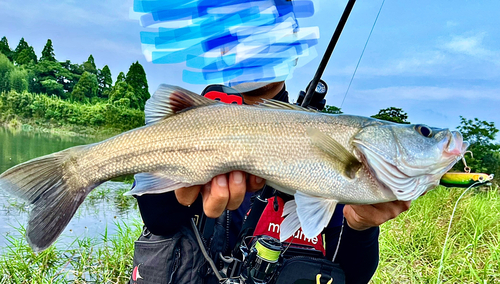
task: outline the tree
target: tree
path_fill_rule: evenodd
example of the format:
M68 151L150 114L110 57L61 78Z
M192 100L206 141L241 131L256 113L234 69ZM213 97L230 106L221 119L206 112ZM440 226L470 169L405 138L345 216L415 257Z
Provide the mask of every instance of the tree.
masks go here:
M15 68L10 72L9 77L10 88L11 90L15 90L16 92L21 93L28 90L28 82L29 78L27 70L17 67L19 68Z
M493 122L482 121L475 117L473 120L467 119L461 116L461 125L457 128L462 134L464 140L470 143L468 150L473 153L472 157L466 155L465 157L467 164L473 172L479 172L491 174L492 173L498 174L500 170L500 145L494 143L495 136L499 131L495 126ZM464 165L461 161L453 167L459 171L463 171Z
M111 72L108 66L106 64L101 71L101 69L98 70L97 77L99 88L98 96L102 98L108 98L108 95L110 90L112 86L112 77Z
M10 72L14 69L14 66L12 62L8 59L6 55L2 54L0 54L0 93L5 91L9 91L10 89L10 83L9 76Z
M115 106L119 106L138 109L140 108L139 102L141 101L137 98L137 93L132 86L131 86L124 81L117 81L114 86L109 93L109 101L113 103Z
M92 74L96 75L97 73L97 69L95 64L94 59L92 55L90 55L87 61L83 63L83 66L84 70Z
M336 114L340 114L343 113L340 108L339 108L335 106L325 105L324 109L321 111L324 113Z
M29 46L27 42L22 37L19 43L14 52L14 60L17 64L22 65L28 64L33 61L35 63L37 63L37 57L33 48L33 47Z
M126 77L124 73L122 72L121 71L117 77L117 83L120 82L125 82Z
M400 108L392 107L390 107L385 109L381 109L378 114L372 116L370 117L375 118L383 120L390 121L403 124L411 124L409 123L411 122L407 121L408 117L407 113L405 112Z
M30 87L30 92L37 93L43 93L51 95L55 95L62 98L67 98L66 93L63 82L71 75L67 70L62 67L60 63L56 61L46 60L41 60L38 64L34 65L31 69L33 73L34 80Z
M25 49L20 52L17 56L15 61L16 61L17 64L22 65L26 65L33 62L34 63L36 64L37 62L37 57L33 48L34 47L30 47L27 49Z
M137 104L141 110L144 110L144 106L146 101L150 98L150 94L148 89L148 85L147 81L146 74L141 64L137 61L131 65L124 81L131 86L136 92L136 97L138 101ZM135 103L131 102L132 105L135 105Z
M11 61L13 61L13 53L11 49L10 48L7 38L4 35L0 41L0 53L1 53L7 56L7 58Z
M98 88L98 84L97 80L96 75L90 73L86 71L82 75L80 79L74 88L73 92L71 94L71 99L75 101L82 101L80 102L89 101L93 97L97 97Z
M64 86L64 89L66 93L71 93L79 80L81 76L85 71L83 65L84 64L74 64L69 60L64 61L66 62L61 62L61 66L67 71L66 76L59 81L58 82Z
M55 54L54 51L51 39L48 39L46 44L42 52L42 57L41 55L40 61L44 61L46 60L56 62Z

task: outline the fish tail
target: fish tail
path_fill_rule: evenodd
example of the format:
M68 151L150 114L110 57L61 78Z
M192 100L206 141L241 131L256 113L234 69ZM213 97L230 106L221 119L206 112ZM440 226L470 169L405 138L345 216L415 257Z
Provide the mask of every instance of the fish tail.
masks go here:
M13 167L0 175L0 188L30 203L31 209L26 230L26 239L34 251L41 251L49 247L57 238L67 225L79 206L91 190L98 185L85 182L76 169L76 158L86 146L77 146L62 151L31 160Z

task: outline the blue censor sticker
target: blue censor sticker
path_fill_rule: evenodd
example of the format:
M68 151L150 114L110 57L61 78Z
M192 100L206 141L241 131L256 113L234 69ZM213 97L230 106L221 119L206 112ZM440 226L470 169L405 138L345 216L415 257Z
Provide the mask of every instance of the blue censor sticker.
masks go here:
M186 63L183 72L183 82L194 84L223 84L234 85L242 83L264 81L268 82L285 80L290 78L294 67L298 64L302 65L313 59L316 54L313 48L317 43L319 36L318 27L300 27L296 18L309 17L314 14L314 6L312 0L256 0L252 1L238 0L135 0L133 10L140 14L140 24L145 28L140 37L146 59L158 64Z

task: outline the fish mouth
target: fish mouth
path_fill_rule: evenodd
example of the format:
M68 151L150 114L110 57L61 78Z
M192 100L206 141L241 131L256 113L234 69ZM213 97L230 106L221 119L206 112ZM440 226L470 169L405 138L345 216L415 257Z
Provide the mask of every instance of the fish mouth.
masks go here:
M450 137L448 142L443 152L446 156L451 157L455 157L462 158L465 153L466 152L469 145L469 143L468 142L463 140L463 137L460 132L456 131L452 131L450 134L451 137Z

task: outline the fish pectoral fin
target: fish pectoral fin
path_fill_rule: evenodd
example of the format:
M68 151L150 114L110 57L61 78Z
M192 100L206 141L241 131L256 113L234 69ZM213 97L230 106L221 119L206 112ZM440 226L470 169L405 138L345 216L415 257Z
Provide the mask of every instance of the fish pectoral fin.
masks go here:
M336 200L313 196L297 191L294 195L295 199L287 202L285 204L283 212L283 216L286 216L280 226L280 241L282 242L294 235L297 230L301 228L305 236L311 239L319 235L329 223L335 210L337 204Z
M280 226L280 241L283 242L285 241L293 235L294 235L296 231L300 229L301 225L296 211L296 204L294 200L286 201L284 208L282 217L285 217Z
M298 191L294 194L296 206L296 210L304 235L308 238L313 238L319 235L329 223L333 215L338 202L336 200L313 196Z
M300 106L292 104L285 102L279 101L272 99L263 99L262 102L257 105L257 106L262 107L276 109L282 109L289 110L302 111L313 112L318 113L318 111Z
M159 87L146 103L145 108L146 124L154 123L172 116L180 112L188 109L220 103L218 102L204 97L180 87L165 84L159 85Z
M168 177L163 174L157 173L141 173L134 175L134 184L131 190L125 193L124 195L133 195L140 196L144 194L156 194L163 193L175 190L184 187L192 186L192 184L185 183L174 180Z
M343 174L349 178L354 178L357 171L361 168L362 164L357 158L338 142L336 140L317 129L308 127L306 130L308 135L311 139L313 144L319 148L333 158L341 162L344 165Z

